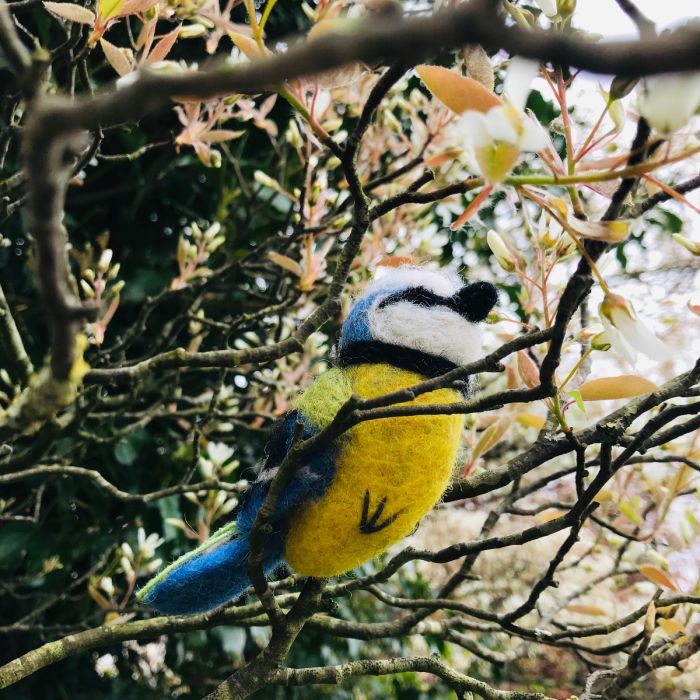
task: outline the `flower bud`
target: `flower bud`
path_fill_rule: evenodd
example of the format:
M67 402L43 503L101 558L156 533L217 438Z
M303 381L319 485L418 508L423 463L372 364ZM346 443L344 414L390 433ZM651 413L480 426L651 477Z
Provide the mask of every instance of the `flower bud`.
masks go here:
M500 266L507 272L513 272L516 267L516 259L501 237L492 229L487 232L487 244L496 258Z
M287 129L285 135L287 141L292 147L296 149L300 149L303 145L303 140L297 124L295 119L291 119Z
M113 251L108 248L103 250L100 256L99 260L97 264L97 270L102 273L105 273L108 269L112 259Z
M0 368L0 378L8 387L12 387L13 386L12 381L9 374L6 370L5 368Z
M212 149L210 153L209 162L209 166L215 168L220 168L222 164L222 157L220 152L214 149Z
M113 297L119 296L119 295L125 286L125 280L120 280L111 287L110 292Z
M612 343L606 331L602 331L594 336L591 340L591 347L595 350L603 352L608 351L611 347Z
M672 238L681 245L692 254L696 256L700 256L700 242L693 241L685 237L680 234L672 234Z
M561 17L566 18L570 16L575 11L576 5L576 0L557 0L557 7L558 13Z
M93 289L86 280L80 278L80 286L85 298L90 299L95 298L95 293Z
M254 173L254 177L255 181L264 186L276 191L280 189L279 183L261 170L256 170Z
M111 597L114 594L115 590L111 577L103 577L100 581L99 586L107 595Z
M186 25L181 28L179 32L178 37L183 39L196 38L202 36L207 33L207 28L203 25L199 23L194 24Z
M131 561L125 556L121 556L120 563L123 570L128 580L134 576L134 570Z

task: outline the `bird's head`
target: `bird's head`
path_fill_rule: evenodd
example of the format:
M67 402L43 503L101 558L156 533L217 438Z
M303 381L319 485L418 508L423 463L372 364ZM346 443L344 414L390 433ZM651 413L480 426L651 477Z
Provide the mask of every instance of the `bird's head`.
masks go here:
M339 361L347 364L361 362L363 356L374 362L380 355L390 362L392 357L436 358L437 362L435 373L474 361L482 356L482 332L480 324L486 317L497 301L497 292L494 286L487 282L464 283L457 275L415 266L405 266L396 268L385 268L356 301L343 325L339 346Z

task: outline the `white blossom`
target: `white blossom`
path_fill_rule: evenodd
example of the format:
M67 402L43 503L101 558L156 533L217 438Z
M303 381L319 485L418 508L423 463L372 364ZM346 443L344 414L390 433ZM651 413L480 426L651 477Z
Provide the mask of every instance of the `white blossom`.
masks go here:
M659 339L639 318L631 303L618 294L607 293L600 307L600 319L606 332L607 337L614 348L620 352L630 364L635 364L637 351L657 361L663 361L668 359L670 355L669 350Z
M116 659L117 657L111 654L105 654L105 655L98 657L95 662L95 672L102 678L108 678L112 679L118 676L118 669L116 665Z
M149 559L153 558L156 549L165 541L155 533L151 533L147 537L143 528L139 528L137 532L138 548L139 554L145 559Z
M220 466L233 456L234 449L224 443L218 442L209 442L207 445L207 452L210 459L216 464Z
M547 138L544 130L537 120L523 112L531 84L539 69L537 63L517 58L511 61L505 76L503 90L504 103L493 107L486 113L474 110L468 110L461 116L455 128L457 132L473 149L480 169L484 177L491 183L498 183L507 176L522 152L538 152L546 146Z
M646 78L639 93L637 106L640 113L654 129L663 134L671 134L682 128L696 112L700 107L700 71L691 73L680 73L662 74Z

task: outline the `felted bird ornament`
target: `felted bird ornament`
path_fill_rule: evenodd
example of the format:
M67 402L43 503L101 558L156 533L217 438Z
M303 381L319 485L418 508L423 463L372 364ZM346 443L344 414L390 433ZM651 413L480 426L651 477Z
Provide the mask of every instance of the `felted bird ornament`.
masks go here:
M303 439L323 430L353 393L364 400L400 390L475 360L482 355L481 323L498 300L495 286L483 281L465 285L457 275L411 266L385 269L356 301L343 325L334 367L323 373L296 401L294 407L275 428L268 443L259 476L242 498L235 522L218 531L202 545L167 567L139 592L139 598L165 614L204 612L239 597L251 584L247 572L251 529L276 471L293 442L298 423L303 424ZM439 501L453 474L464 422L464 415L442 414L391 417L361 422L309 457L290 479L276 505L272 533L266 538L263 569L269 576L284 563L300 576L327 577L342 574L375 557L412 532L421 518ZM447 404L462 400L469 387L464 383L427 392L402 405Z

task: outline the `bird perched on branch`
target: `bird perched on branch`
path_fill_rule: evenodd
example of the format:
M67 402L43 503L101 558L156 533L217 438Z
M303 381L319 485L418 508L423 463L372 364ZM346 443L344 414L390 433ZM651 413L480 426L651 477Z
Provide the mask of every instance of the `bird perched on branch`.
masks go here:
M250 585L248 570L251 528L282 461L300 432L305 440L327 427L352 395L365 400L402 390L482 357L481 323L498 300L492 284L480 282L465 285L459 277L418 267L385 268L385 272L356 301L342 327L335 366L323 374L296 400L295 407L278 425L270 438L260 475L242 499L235 522L216 532L209 540L165 569L139 592L139 598L164 613L177 614L206 611L240 596ZM269 576L284 562L293 571L303 576L326 577L344 573L381 553L413 531L420 519L437 503L453 475L465 416L446 413L395 416L360 422L307 457L290 478L275 505L271 532L265 540L263 570ZM468 390L468 382L461 382L420 394L399 406L417 407L458 402Z

